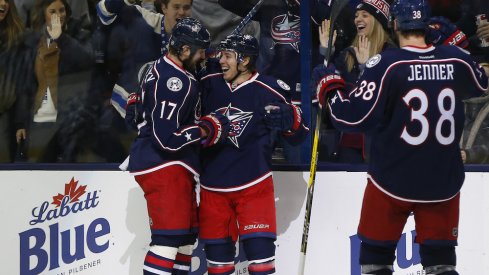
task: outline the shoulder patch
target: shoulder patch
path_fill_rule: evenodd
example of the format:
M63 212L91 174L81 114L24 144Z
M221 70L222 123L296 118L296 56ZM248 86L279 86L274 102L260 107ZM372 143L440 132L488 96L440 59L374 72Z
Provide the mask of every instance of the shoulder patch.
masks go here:
M278 78L277 82L279 86L283 89L288 91L290 90L290 86L283 81L279 79Z
M373 67L379 63L381 59L381 55L379 54L377 54L375 55L368 60L367 59L366 66L368 68L369 68Z
M177 77L172 77L168 79L167 83L167 87L170 91L177 92L181 90L183 86L183 84L181 80Z

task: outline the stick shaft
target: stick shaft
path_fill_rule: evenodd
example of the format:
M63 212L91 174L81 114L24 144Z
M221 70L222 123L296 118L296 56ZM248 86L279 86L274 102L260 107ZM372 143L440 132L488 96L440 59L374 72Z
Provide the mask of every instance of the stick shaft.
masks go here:
M242 20L238 25L232 32L231 34L234 35L241 33L242 29L248 24L251 19L256 13L260 7L264 0L259 0L255 5L249 12Z
M320 133L322 121L322 111L319 109L316 117L316 124L314 134L309 179L308 183L306 205L302 238L300 259L299 264L299 273L300 275L304 274L306 254L307 250L308 238L310 221L312 210L312 206L318 158L319 154L319 149ZM334 25L341 11L347 4L349 0L335 0L332 7L330 15L330 26L328 39L330 47L328 47L325 58L326 67L332 54L333 42Z

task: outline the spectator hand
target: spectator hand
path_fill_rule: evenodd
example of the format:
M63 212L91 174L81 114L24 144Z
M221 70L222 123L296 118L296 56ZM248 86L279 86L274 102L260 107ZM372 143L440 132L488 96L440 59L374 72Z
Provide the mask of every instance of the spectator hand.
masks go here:
M481 22L477 29L476 33L478 38L482 40L488 41L489 43L489 22L485 21L487 22Z
M201 117L198 123L199 127L205 132L205 137L204 135L202 139L202 143L203 147L209 147L214 145L220 142L222 142L228 137L230 128L230 122L228 118L222 114L218 113L211 113L211 114Z
M316 93L319 104L321 108L325 105L327 98L327 94L338 89L343 89L345 86L345 82L340 75L336 73L335 66L327 67L321 64L314 68L313 73L313 80L316 86Z
M47 26L47 30L50 37L51 38L54 40L58 39L61 36L62 32L62 27L61 23L60 18L57 14L52 14L51 17L51 22L50 26Z
M289 130L293 132L298 130L302 122L301 112L299 108L291 104L276 102L278 103L272 103L266 106L265 111L264 120L266 127L272 130L285 131L289 131Z
M26 139L26 129L18 129L16 132L16 140L19 145L21 141Z
M359 37L359 43L358 47L354 47L354 49L357 61L361 64L365 64L369 58L370 51L370 47L371 43L366 36L363 35Z
M466 48L469 44L466 36L463 32L459 30L457 26L444 17L440 16L430 18L429 23L429 27L427 31L426 38L426 43L431 43L435 45L454 45L458 46L462 48Z
M320 43L321 47L326 48L330 47L329 46L329 43L328 38L329 40L330 21L326 19L325 20L321 22L321 24L318 29L319 29L319 35ZM332 45L334 45L336 40L336 38L337 34L336 29L333 34L333 38Z
M466 163L467 159L466 151L465 150L461 150L461 157L464 164Z

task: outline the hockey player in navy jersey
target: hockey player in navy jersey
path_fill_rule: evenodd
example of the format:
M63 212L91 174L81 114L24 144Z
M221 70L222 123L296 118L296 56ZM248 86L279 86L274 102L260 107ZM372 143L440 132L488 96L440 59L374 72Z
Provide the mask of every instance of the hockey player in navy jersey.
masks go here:
M276 225L275 202L271 166L272 144L272 132L279 131L291 144L298 144L303 141L309 130L303 121L300 109L287 101L285 96L291 89L284 81L261 75L255 71L255 62L258 55L258 42L254 37L247 35L230 35L219 45L220 57L219 62L210 60L207 65L207 74L200 79L203 90L202 99L202 115L215 113L227 116L231 124L228 138L223 142L203 150L201 154L203 167L200 180L201 186L199 214L200 230L199 240L204 241L209 275L218 274L223 275L234 274L235 242L238 234L248 260L248 272L253 275L272 274L276 271L274 261L275 255Z
M146 198L151 230L151 245L144 262L144 275L161 274L188 274L193 245L197 236L197 215L194 177L200 174L198 151L201 145L211 146L225 138L229 130L229 120L224 116L209 114L200 119L199 92L198 83L189 71L193 71L196 63L204 60L205 50L210 45L210 37L208 32L197 19L185 18L179 21L172 30L168 54L158 59L144 77L141 97L142 103L133 103L141 107L142 118L138 125L139 133L131 147L128 169L143 190Z
M456 275L456 249L458 233L460 190L464 180L464 172L459 145L464 122L464 109L462 100L483 95L488 85L488 80L481 67L474 62L468 53L456 46L434 46L425 44L425 32L430 11L424 0L399 0L391 6L392 26L399 41L400 49L389 49L369 59L366 64L366 69L353 90L346 91L343 79L330 68L321 67L315 71L322 76L317 87L319 100L330 109L333 124L341 130L366 132L372 136L371 159L368 170L368 181L364 195L358 234L361 240L360 259L363 274L392 274L396 246L408 217L413 213L416 224L416 242L420 245L419 254L426 274Z

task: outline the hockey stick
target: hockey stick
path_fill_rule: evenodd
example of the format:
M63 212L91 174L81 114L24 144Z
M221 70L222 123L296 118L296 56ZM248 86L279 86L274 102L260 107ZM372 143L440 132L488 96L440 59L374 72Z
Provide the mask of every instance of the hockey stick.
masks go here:
M317 166L317 162L319 153L319 149L318 147L320 139L320 133L322 121L322 114L321 110L318 110L316 118L316 124L314 134L310 168L310 175L308 183L306 205L301 246L301 253L299 263L299 275L304 274L306 253L307 249L309 229L312 207ZM329 37L328 36L329 46L326 51L325 60L326 67L332 53L334 26L337 19L340 13L347 4L349 0L335 0L333 3L330 14Z
M259 0L254 6L242 20L238 25L232 32L231 35L236 35L240 33L243 29L249 22L251 19L256 13L262 4L264 0Z

